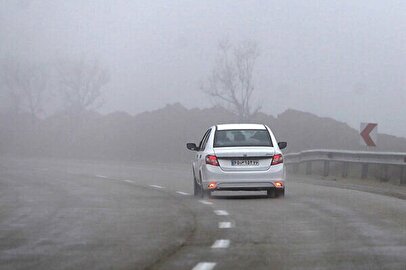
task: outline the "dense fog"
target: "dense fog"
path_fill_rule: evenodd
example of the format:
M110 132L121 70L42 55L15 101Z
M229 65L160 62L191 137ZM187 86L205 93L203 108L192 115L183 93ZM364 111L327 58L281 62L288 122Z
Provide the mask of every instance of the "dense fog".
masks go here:
M27 112L34 110L37 117L43 118L68 109L81 110L68 105L65 90L75 73L91 73L78 81L93 76L93 84L99 85L96 101L85 108L105 113L124 111L133 115L179 102L187 108L207 108L217 104L217 100L203 91L201 86L208 81L219 53L218 43L227 40L233 47L248 41L256 45L258 55L253 67L252 82L254 90L251 102L261 104L261 112L275 116L289 108L334 118L358 130L360 122L378 122L380 132L406 137L405 114L406 22L404 1L253 1L70 1L0 0L0 66L7 71L20 70L19 77L32 76L30 87L43 89L37 110L23 103L20 109ZM1 83L1 111L13 111L9 85Z
M406 270L406 0L193 0L0 0L0 270L135 269L217 270L253 269Z

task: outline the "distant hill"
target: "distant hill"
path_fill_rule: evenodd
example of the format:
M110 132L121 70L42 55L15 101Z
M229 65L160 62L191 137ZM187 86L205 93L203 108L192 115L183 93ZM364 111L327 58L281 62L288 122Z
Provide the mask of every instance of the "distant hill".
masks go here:
M320 117L310 113L290 109L278 115L273 126L280 139L288 140L290 152L294 152L309 149L330 149L353 150L365 150L365 146L361 146L359 131L351 127L347 124L330 118ZM373 151L398 152L406 152L406 138L397 137L385 134L378 134L378 145Z
M34 123L27 115L16 116L0 114L0 155L13 155L36 156L103 159L163 161L179 162L189 160L193 154L184 147L187 142L199 142L203 134L210 126L221 123L237 123L236 116L220 106L206 109L188 109L178 103L160 109L132 116L124 112L117 112L105 115L94 112L89 112L76 118L69 117L64 114L57 114L42 120L38 120ZM251 121L269 125L274 131L279 140L288 142L287 152L295 152L308 149L334 149L363 150L360 141L358 131L343 123L330 118L322 118L313 114L289 109L276 117L262 113L255 115ZM379 134L377 151L383 151L406 152L406 139L384 134Z

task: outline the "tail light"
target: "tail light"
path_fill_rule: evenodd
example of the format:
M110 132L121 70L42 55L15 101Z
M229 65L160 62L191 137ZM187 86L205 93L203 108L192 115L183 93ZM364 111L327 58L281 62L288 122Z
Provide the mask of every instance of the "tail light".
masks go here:
M216 156L214 155L207 155L206 158L206 164L212 165L215 166L219 166L218 160Z
M276 165L282 163L283 163L283 158L282 154L275 154L273 157L271 165Z

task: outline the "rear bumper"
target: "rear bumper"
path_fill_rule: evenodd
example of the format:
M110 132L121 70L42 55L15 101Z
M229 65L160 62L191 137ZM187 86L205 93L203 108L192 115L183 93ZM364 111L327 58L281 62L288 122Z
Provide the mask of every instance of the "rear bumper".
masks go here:
M238 183L232 182L219 182L216 189L213 190L230 190L228 191L237 190L253 191L260 190L266 190L271 188L275 188L274 184L271 182L236 182Z
M202 183L204 189L208 189L208 184L214 182L216 183L216 188L212 190L266 190L272 188L276 188L274 184L275 181L282 182L284 187L279 187L276 189L284 189L285 173L285 169L283 164L278 164L270 167L268 170L262 171L224 171L218 166L206 165L202 167Z

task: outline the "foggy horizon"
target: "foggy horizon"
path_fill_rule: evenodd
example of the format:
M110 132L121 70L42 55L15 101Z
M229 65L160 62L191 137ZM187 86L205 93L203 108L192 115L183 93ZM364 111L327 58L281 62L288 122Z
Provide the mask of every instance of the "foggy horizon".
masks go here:
M233 270L238 269L331 269L406 270L406 82L406 0L325 1L321 0L194 1L178 0L0 0L0 270L133 269Z
M103 113L122 111L135 114L160 108L178 102L188 108L206 108L214 104L199 88L200 82L206 80L214 64L219 40L226 38L235 44L245 40L251 40L258 43L260 53L254 72L255 85L254 100L261 100L263 112L275 116L289 108L304 111L345 122L357 129L360 122L378 122L380 132L406 137L405 109L406 32L406 18L403 13L406 3L402 1L313 2L292 1L241 3L230 1L202 3L198 2L176 1L169 4L165 1L117 1L111 2L103 1L1 1L0 18L0 57L15 56L46 65L62 59L88 58L100 61L110 72L110 81L104 88L105 105L98 110Z

